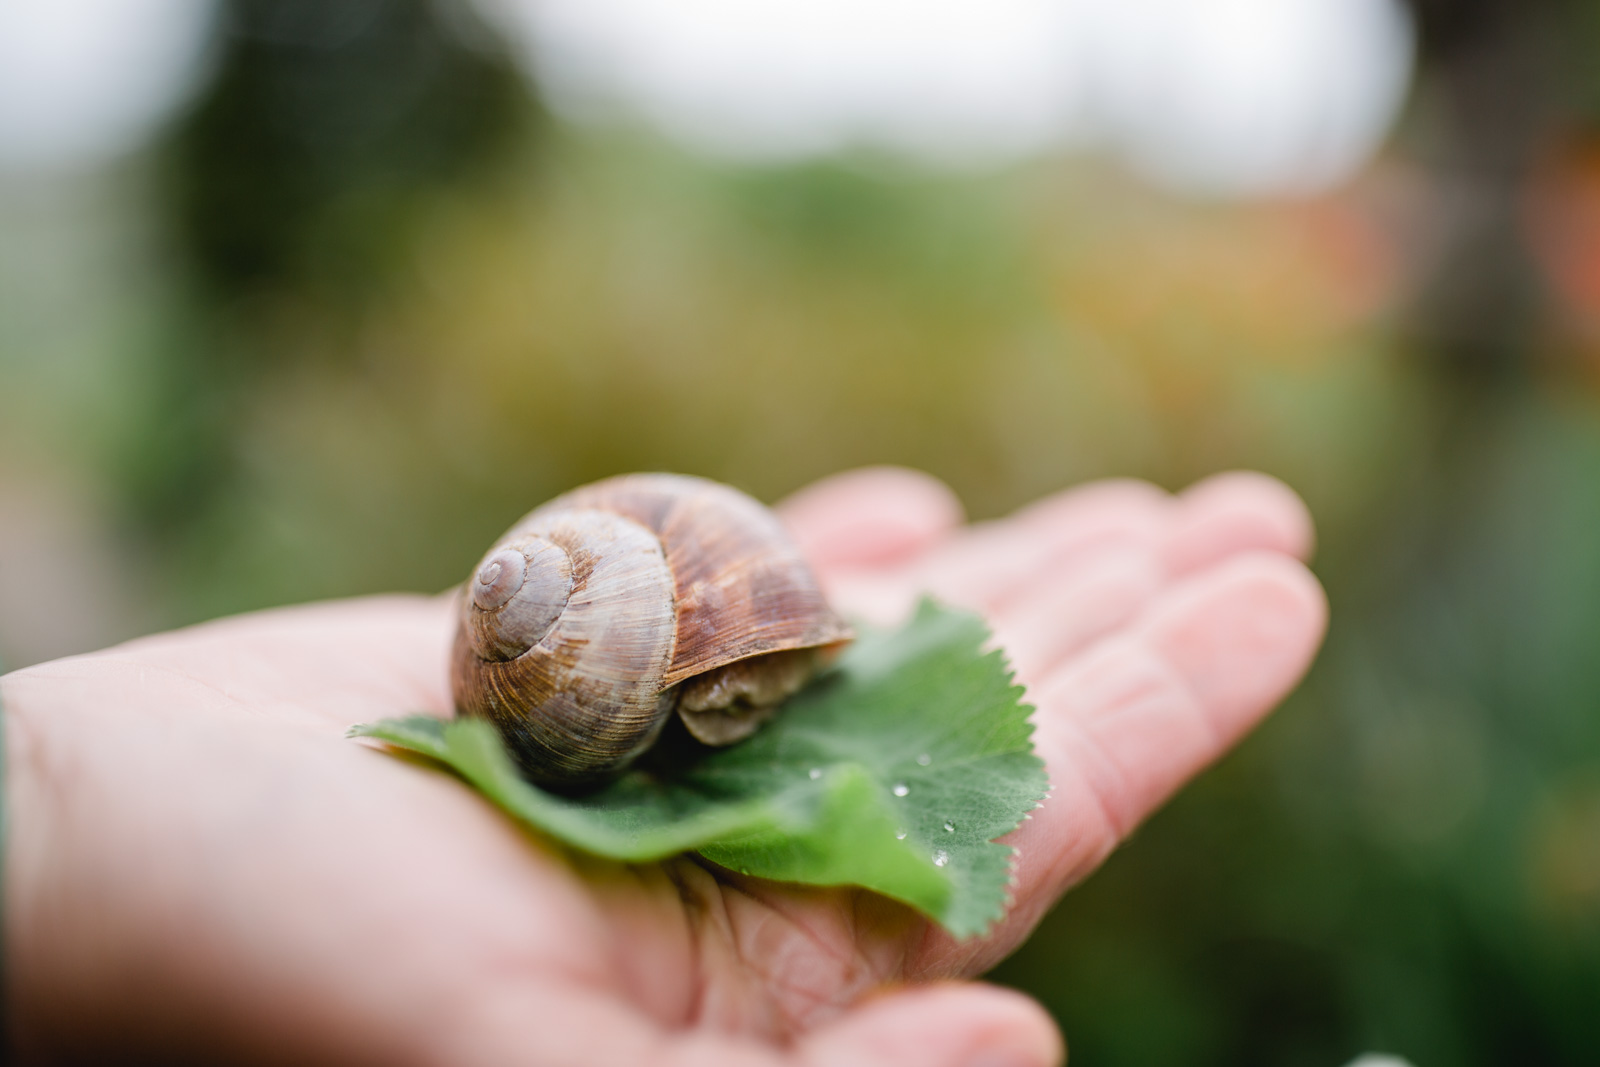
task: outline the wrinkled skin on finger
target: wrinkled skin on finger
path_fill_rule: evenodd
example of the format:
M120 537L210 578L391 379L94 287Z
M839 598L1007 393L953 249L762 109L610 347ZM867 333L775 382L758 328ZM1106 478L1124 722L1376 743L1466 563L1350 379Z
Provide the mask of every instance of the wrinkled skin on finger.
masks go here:
M1222 475L1175 497L1132 481L1093 484L1044 500L1002 520L969 526L944 486L912 471L872 468L826 479L779 507L840 610L890 623L926 591L985 614L1027 686L1054 795L1006 840L1020 851L1015 906L987 938L958 943L909 909L864 891L799 887L744 878L693 857L636 867L580 856L521 830L446 774L342 739L349 724L420 710L449 715L446 662L453 617L443 598L387 597L291 608L219 621L5 676L10 810L6 929L14 1028L39 1060L99 1059L110 1051L168 1061L429 1064L936 1064L1058 1062L1063 1051L1051 1021L1027 998L970 981L1026 938L1045 911L1178 787L1234 744L1291 689L1311 661L1326 622L1322 592L1303 564L1313 544L1309 517L1293 493L1262 475Z

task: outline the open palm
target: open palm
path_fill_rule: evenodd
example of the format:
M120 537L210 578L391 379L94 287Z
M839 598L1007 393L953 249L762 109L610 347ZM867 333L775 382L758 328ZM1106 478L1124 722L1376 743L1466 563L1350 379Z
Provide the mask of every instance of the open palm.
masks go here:
M1175 498L1140 483L1101 483L1048 499L1002 521L966 527L945 488L910 471L874 470L838 476L803 491L780 509L841 611L893 620L924 590L984 612L1028 687L1054 797L1007 840L1019 850L1014 907L989 938L957 944L910 910L864 891L810 889L745 878L693 858L636 867L587 858L523 831L447 775L343 739L347 725L422 710L449 714L445 662L453 615L444 598L390 597L300 607L234 618L15 673L3 679L10 751L7 931L13 1017L26 1045L45 1058L99 1058L107 1049L170 1060L418 1064L1047 1064L1061 1055L1050 1020L1025 997L957 979L979 974L1017 946L1064 889L1085 877L1145 815L1248 730L1301 676L1321 636L1325 611L1319 588L1301 564L1311 533L1302 505L1279 484L1255 475L1224 475Z

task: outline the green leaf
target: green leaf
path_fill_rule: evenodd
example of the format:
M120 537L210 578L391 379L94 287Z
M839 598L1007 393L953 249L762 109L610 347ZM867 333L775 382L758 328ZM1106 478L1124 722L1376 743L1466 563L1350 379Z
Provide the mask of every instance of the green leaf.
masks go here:
M1011 849L993 841L1016 827L1048 789L1042 764L1031 752L1029 713L999 651L981 651L991 636L979 618L924 602L911 622L893 632L867 631L842 655L832 670L790 701L781 714L747 742L710 753L674 775L637 768L596 792L576 799L546 792L521 779L494 729L479 720L442 721L422 716L355 727L350 735L373 738L444 763L512 816L581 850L624 861L643 862L691 851L741 873L798 883L863 886L912 905L961 938L981 933L1004 912Z

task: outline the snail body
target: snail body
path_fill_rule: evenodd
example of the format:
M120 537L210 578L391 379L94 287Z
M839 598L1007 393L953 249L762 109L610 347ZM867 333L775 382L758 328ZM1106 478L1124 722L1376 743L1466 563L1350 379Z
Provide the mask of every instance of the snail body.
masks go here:
M696 738L710 745L730 744L750 734L813 674L819 651L851 639L850 629L828 606L814 577L770 510L737 490L704 479L648 473L617 477L574 490L535 509L498 540L478 565L464 592L452 664L452 690L458 713L486 718L498 728L526 775L540 784L559 787L599 781L616 774L653 745L674 712Z

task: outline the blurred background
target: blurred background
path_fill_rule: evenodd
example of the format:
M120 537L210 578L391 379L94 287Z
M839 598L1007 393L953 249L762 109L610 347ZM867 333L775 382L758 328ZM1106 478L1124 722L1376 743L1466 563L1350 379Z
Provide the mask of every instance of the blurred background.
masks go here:
M1221 468L1258 467L1297 487L1316 514L1334 628L1310 680L1266 727L1140 831L996 976L1038 996L1060 1017L1077 1065L1332 1065L1377 1048L1426 1066L1589 1063L1600 1043L1600 176L1600 4L1589 0L485 0L62 0L0 6L0 656L11 668L215 615L312 598L453 584L510 520L562 488L624 470L675 469L727 480L770 501L824 474L863 463L906 463L940 475L984 518L1086 478L1134 474L1174 489Z

